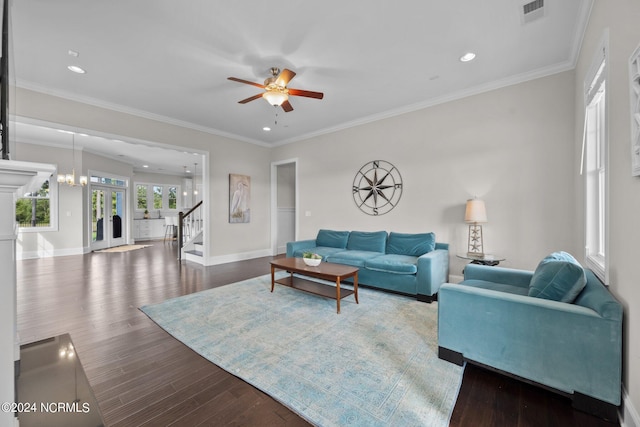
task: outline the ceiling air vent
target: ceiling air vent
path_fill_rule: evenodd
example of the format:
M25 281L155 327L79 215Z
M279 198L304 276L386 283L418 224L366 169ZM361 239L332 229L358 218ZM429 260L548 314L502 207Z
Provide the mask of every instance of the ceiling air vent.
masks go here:
M543 17L545 13L544 0L536 0L532 1L527 1L522 4L522 10L521 19L523 24L528 23Z

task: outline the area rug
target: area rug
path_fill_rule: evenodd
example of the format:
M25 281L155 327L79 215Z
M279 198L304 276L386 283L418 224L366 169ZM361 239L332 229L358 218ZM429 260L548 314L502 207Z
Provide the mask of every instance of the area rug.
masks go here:
M104 253L119 252L127 252L135 250L141 249L152 246L150 245L121 245L123 246L119 246L95 251L96 252Z
M351 295L341 301L341 314L336 314L336 301L279 285L270 293L270 275L168 300L160 304L144 306L140 309L166 331L210 361L268 394L314 425L325 426L447 426L461 385L463 368L437 358L437 305L418 302L409 298L368 289L359 289L359 305Z

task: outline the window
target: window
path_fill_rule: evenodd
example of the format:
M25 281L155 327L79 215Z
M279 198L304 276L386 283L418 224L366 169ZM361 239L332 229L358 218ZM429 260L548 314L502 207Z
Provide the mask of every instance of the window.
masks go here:
M161 186L153 186L153 195L154 209L162 209L163 207L163 187Z
M179 209L178 202L178 195L180 192L180 187L175 185L159 184L135 183L136 193L136 210L141 211L150 210L175 210Z
M138 210L146 210L147 208L147 186L138 184L137 186L136 184L137 203L136 205Z
M27 193L16 201L16 221L21 231L51 231L57 229L57 184L55 183L51 187L51 181L47 179L37 191L31 193Z
M177 197L178 191L177 187L169 187L168 204L169 209L177 209Z
M584 158L583 171L585 179L585 248L586 264L602 280L607 283L606 271L607 259L607 231L608 227L607 216L608 199L607 195L608 183L608 150L607 86L606 81L607 73L606 48L603 46L585 81L585 105L584 150L583 154Z

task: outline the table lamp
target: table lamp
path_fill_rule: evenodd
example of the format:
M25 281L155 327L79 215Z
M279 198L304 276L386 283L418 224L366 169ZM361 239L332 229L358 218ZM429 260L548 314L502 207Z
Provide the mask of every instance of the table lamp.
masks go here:
M469 224L468 227L468 250L467 255L471 257L478 257L480 258L484 256L483 247L483 240L482 223L487 223L487 215L484 201L476 198L467 200L465 214L465 223Z

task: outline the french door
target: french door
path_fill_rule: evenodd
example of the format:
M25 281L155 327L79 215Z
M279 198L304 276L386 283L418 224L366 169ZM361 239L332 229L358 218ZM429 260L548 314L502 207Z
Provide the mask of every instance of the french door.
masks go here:
M96 185L92 184L90 189L91 197L91 250L103 249L116 246L124 245L127 239L125 235L126 227L126 211L125 207L126 195L126 189L119 189Z

